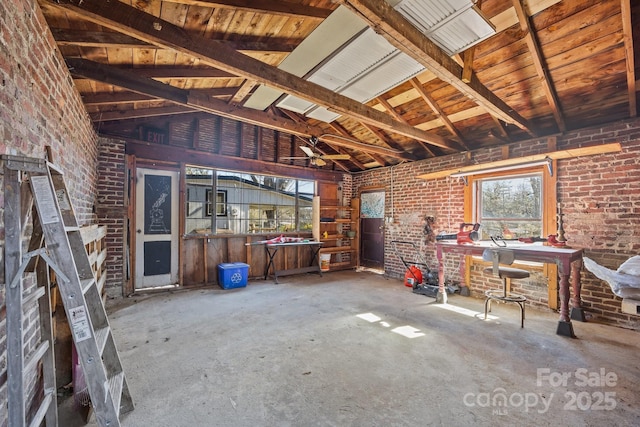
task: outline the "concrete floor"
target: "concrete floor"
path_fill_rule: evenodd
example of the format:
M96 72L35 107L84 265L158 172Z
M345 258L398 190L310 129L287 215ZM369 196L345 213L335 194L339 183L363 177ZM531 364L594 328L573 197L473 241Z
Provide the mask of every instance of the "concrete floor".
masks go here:
M524 329L520 328L516 304L494 304L493 319L483 321L483 301L453 294L447 305L435 304L433 298L414 294L400 281L366 272L347 271L316 275L292 276L280 279L279 286L270 280L249 281L249 287L226 291L215 287L131 298L110 317L136 408L122 418L122 426L367 426L640 426L640 333L594 323L573 323L577 339L556 336L557 313L528 309ZM83 424L70 412L61 410L61 425L70 427Z

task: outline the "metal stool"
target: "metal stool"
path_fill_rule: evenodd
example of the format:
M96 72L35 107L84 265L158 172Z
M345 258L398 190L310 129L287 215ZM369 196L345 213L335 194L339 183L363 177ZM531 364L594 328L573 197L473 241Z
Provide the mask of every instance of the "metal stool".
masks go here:
M524 328L525 308L526 297L518 294L514 294L510 292L511 279L521 279L530 277L530 273L526 270L501 266L501 265L510 265L515 261L514 253L509 250L494 248L488 248L483 253L483 261L491 261L493 265L484 269L484 273L489 273L503 280L503 290L489 290L484 293L486 297L484 307L486 321L488 311L491 311L491 301L494 300L517 303L520 309L521 317L521 328Z

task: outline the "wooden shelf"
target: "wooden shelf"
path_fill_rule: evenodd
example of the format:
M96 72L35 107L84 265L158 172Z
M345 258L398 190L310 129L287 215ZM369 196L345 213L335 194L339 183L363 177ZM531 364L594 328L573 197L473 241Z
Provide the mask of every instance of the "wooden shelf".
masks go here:
M322 247L318 253L332 255L332 261L329 266L333 270L357 267L359 260L359 199L352 199L349 206L340 204L343 198L337 183L319 183L317 189L318 195L313 198L313 236L319 241L327 242L331 245L334 241L337 246ZM356 238L350 238L346 236L346 230L356 231ZM333 221L320 221L321 218L331 218ZM328 237L322 237L326 231Z
M330 269L334 269L349 268L353 268L356 266L351 262L337 262L335 263L331 263L330 265Z
M321 205L320 210L336 210L347 211L351 211L355 210L351 207L347 206L322 206Z
M352 248L349 246L339 246L337 247L324 247L320 249L320 253L352 253L356 251L356 249Z

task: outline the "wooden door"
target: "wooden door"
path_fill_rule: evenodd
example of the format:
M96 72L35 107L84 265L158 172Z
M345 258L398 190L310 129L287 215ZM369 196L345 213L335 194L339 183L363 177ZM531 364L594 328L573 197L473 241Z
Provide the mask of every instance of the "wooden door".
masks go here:
M360 201L360 265L367 268L384 269L384 227L385 205L385 195L384 191L361 192Z
M136 236L134 289L169 286L178 283L178 264L179 252L178 239L179 209L178 184L179 174L175 171L166 171L138 168L136 175Z

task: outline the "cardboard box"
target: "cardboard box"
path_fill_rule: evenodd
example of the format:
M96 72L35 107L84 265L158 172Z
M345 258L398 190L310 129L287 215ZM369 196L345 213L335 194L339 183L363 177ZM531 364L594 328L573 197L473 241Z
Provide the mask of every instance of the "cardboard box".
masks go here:
M218 284L224 289L231 289L235 288L246 287L248 279L248 273L249 265L241 262L237 262L233 263L223 263L218 265Z

